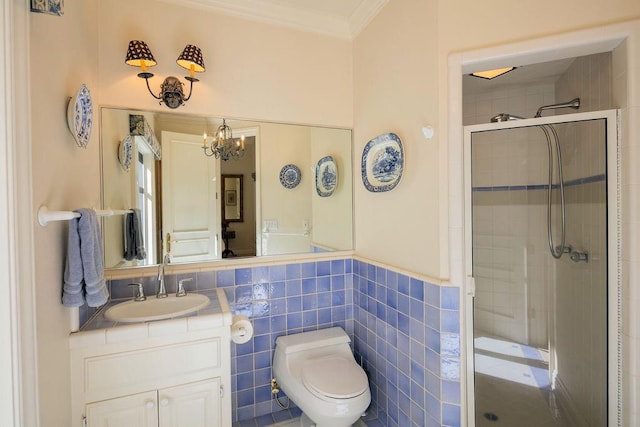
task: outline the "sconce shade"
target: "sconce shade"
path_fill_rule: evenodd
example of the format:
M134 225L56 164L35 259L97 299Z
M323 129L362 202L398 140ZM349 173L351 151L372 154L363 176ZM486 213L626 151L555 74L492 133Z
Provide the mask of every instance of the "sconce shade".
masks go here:
M156 62L148 46L144 41L137 40L133 40L129 42L125 63L132 66L139 66L142 71L136 75L144 79L148 90L151 95L162 104L163 103L168 107L174 109L182 105L189 100L192 94L193 84L200 81L194 77L194 72L205 72L203 59L201 50L197 47L193 45L187 45L177 60L178 65L189 70L189 76L184 77L189 83L189 92L186 97L183 90L184 84L174 76L167 76L161 85L160 92L157 96L152 90L149 83L149 79L155 75L147 71L147 67L156 65Z
M153 66L157 64L147 44L143 41L133 40L129 42L125 63L132 66L148 67Z
M202 54L201 49L194 45L188 44L184 49L176 61L178 65L188 70L193 66L193 71L198 72L205 72L205 67Z

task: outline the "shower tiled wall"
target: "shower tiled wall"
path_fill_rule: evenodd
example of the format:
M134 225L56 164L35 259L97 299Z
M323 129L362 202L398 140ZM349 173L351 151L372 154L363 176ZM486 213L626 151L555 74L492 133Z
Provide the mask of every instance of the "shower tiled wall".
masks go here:
M245 344L232 344L232 401L234 422L281 411L270 392L271 366L275 341L278 336L340 325L352 337L356 357L369 374L373 400L368 417L377 417L388 426L459 426L461 417L459 288L436 285L396 271L391 267L384 268L363 261L347 258L309 262L302 262L180 274L166 276L167 291L175 291L177 280L192 277L196 280L187 284L188 290L222 287L235 314L244 314L250 317L254 328L254 337ZM126 285L135 279L110 280L113 296L130 297L132 291ZM154 277L140 278L150 294L154 291Z
M578 96L581 101L579 112L599 111L613 108L612 93L612 56L610 52L576 58L572 64L556 83L555 89L558 100L569 100ZM570 134L560 135L563 155L564 175L566 181L593 176L605 173L605 151L602 146L602 133L586 127L570 128ZM558 114L577 111L571 110L559 110Z
M568 187L566 191L567 207L567 242L574 250L588 253L590 262L573 262L565 257L556 263L554 293L558 307L555 339L552 343L556 349L559 388L567 394L559 394L558 401L566 406L564 399L572 399L570 403L575 410L574 418L584 425L606 425L606 391L607 339L607 225L606 182L601 180ZM556 94L563 99L581 98L580 112L612 109L612 56L610 52L600 54L577 58L556 84ZM594 121L580 126L569 128L567 133L560 135L566 181L606 174L606 130L603 124ZM574 331L590 331L585 335Z
M463 125L470 125L490 122L491 117L501 113L507 113L523 117L533 117L540 106L554 103L556 98L554 82L540 82L535 84L517 85L504 89L473 93L469 93L465 88L463 104ZM465 76L465 78L471 79L476 77Z

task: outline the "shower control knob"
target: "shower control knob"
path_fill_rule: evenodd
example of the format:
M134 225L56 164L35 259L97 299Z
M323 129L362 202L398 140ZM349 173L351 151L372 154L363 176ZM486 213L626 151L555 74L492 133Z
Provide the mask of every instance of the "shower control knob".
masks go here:
M572 253L571 251L570 259L575 262L583 262L588 263L588 253L586 252L581 252L573 251Z

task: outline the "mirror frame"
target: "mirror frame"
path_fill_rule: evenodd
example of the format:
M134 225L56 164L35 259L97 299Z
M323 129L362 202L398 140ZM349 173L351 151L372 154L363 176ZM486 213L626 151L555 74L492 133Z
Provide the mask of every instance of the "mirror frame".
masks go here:
M244 222L244 195L243 180L244 176L241 174L221 174L221 192L223 196L221 199L221 208L222 212L221 217L223 223L238 222ZM236 204L239 204L239 219L228 219L225 214L226 210L227 202L227 190L225 185L227 178L232 179L239 179L239 183L238 190L236 194Z

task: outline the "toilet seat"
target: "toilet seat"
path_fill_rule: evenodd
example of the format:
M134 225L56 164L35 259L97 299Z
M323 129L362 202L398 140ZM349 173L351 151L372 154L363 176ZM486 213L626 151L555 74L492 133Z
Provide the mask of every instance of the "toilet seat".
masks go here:
M301 374L302 383L310 392L319 397L327 397L337 399L346 399L358 396L365 392L369 388L367 376L364 371L355 362L355 360L342 357L332 356L310 359L304 362L302 367Z

